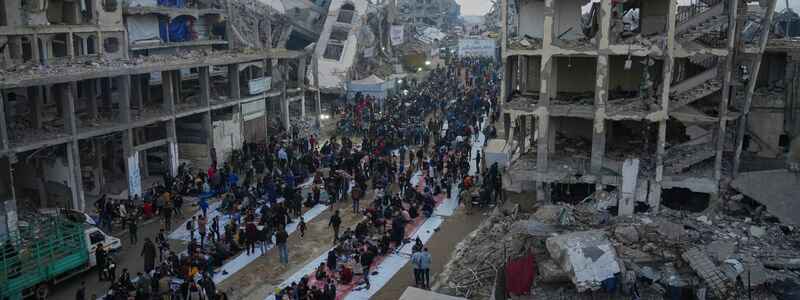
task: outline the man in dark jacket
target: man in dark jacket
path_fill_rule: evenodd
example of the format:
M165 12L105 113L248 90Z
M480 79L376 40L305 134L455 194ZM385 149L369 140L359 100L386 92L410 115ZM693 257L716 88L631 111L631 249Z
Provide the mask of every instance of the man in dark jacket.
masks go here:
M339 210L336 210L334 214L334 215L331 216L328 227L329 229L332 225L333 226L334 234L334 238L333 242L334 244L339 240L339 236L338 235L340 226L342 222L341 218L339 215Z

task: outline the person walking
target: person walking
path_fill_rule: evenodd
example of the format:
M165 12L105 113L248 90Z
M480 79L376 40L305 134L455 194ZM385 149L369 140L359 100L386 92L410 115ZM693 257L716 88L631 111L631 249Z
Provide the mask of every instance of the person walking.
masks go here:
M267 248L267 239L271 237L268 234L268 228L262 223L259 227L257 232L258 236L258 241L262 256L265 255Z
M369 290L370 286L369 278L371 266L373 262L375 257L375 253L373 253L368 247L366 250L362 249L361 252L360 262L362 266L363 270L363 280L366 285L365 289Z
M192 216L192 218L186 222L185 229L190 232L190 239L194 239L195 228L196 216Z
M297 227L300 230L301 234L301 241L304 237L304 234L306 230L306 224L303 217L300 217Z
M419 256L421 256L422 251L414 252L411 259L412 261L412 267L413 275L415 282L414 287L422 287L421 278L421 274L420 261Z
M289 263L287 244L288 234L285 230L285 226L281 226L279 230L275 235L276 239L276 245L278 246L279 250L280 262L287 264Z
M468 186L463 186L461 191L460 194L461 201L465 202L464 203L465 209L465 214L467 215L471 215L472 213L472 208L473 204L472 203L471 194Z
M332 225L333 226L334 234L334 238L333 243L335 244L339 239L339 232L340 226L342 222L341 218L339 214L339 210L337 209L331 217L328 226L329 229Z
M203 247L204 245L204 241L207 234L207 222L208 224L207 218L205 215L198 217L197 223L197 227L200 238L200 246Z
M144 256L144 270L149 273L155 267L156 249L155 245L149 238L145 238L143 247L140 256Z
M207 210L209 206L208 201L207 203L206 199L201 199L199 203L199 207L202 212L204 217L208 216L207 215Z
M136 222L136 218L133 216L129 216L128 219L128 225L130 241L132 246L138 242L138 225Z
M479 149L478 151L477 149L475 158L476 164L476 174L481 174L481 153Z
M255 255L255 244L257 240L258 234L257 225L253 222L248 222L245 227L246 247L246 252L248 256L251 252Z
M363 190L357 185L352 188L351 193L351 197L353 204L353 213L358 213L360 201L361 199L364 195Z

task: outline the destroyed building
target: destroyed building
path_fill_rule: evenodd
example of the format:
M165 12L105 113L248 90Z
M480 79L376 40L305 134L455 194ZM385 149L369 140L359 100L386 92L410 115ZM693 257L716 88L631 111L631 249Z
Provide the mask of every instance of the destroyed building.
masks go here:
M797 112L793 103L798 100L798 63L800 59L796 39L770 34L770 27L775 11L775 1L752 2L728 0L698 1L688 6L679 6L677 0L636 1L518 0L502 7L503 35L507 37L502 53L505 72L502 85L504 129L507 139L502 151L507 156L506 190L542 201L576 202L592 199L622 215L646 211L657 211L661 205L676 209L702 210L720 196L724 179L733 177L745 168L767 161L776 169L797 162Z
M304 99L306 52L284 49L292 27L285 16L260 3L218 0L185 2L145 0L117 1L82 0L78 1L45 0L36 2L4 1L0 13L0 159L0 234L14 229L17 221L38 208L61 206L90 212L93 200L104 194L118 199L139 195L166 172L176 175L178 165L185 162L196 169L228 160L230 153L244 142L265 139L270 112L279 117L286 128L290 127L290 104Z
M408 23L422 24L438 28L443 31L451 30L458 26L460 13L460 7L455 0L400 0L397 4L398 12L405 17Z
M328 11L328 15L313 54L315 67L307 71L307 77L315 82L321 92L330 93L343 93L346 89L346 85L352 77L355 70L353 67L360 47L359 42L364 34L362 30L365 23L369 3L365 0L332 0Z

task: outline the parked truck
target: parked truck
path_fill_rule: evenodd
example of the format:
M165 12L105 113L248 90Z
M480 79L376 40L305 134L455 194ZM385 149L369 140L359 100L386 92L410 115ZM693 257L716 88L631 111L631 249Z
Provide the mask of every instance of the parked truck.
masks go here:
M23 226L7 235L0 235L0 296L0 300L9 299L13 300L27 298L36 295L47 297L52 286L89 269L96 265L95 252L100 244L107 251L115 251L121 248L121 241L117 238L108 235L96 227L73 222L64 217L48 218Z

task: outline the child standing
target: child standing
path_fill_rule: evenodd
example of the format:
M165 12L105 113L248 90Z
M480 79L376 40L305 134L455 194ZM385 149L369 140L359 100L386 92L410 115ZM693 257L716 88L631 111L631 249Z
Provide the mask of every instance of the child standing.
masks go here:
M300 217L300 220L297 226L299 229L301 233L301 241L304 237L304 234L306 230L306 224L303 217Z

